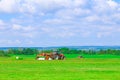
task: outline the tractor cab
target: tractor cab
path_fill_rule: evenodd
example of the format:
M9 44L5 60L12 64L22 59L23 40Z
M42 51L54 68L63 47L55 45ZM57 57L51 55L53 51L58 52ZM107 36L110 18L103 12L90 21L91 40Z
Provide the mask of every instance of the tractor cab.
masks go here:
M60 54L60 51L56 50L53 50L53 54L58 54L56 55Z

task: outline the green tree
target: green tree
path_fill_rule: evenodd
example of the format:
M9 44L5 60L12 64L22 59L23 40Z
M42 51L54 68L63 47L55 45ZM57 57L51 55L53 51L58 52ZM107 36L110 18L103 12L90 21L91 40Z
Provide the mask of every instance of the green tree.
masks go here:
M58 49L61 53L66 54L70 54L70 49L68 48L61 48L59 49Z

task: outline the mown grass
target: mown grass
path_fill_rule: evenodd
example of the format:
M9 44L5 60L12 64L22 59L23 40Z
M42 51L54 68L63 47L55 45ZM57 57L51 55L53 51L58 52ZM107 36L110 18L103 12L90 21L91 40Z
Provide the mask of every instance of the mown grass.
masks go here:
M15 56L11 58L0 58L0 80L119 80L120 78L120 58L85 58L81 59L75 58L73 58L69 55L65 55L68 57L69 57L64 60L46 61L39 61L35 60L33 56L25 57L27 56L22 56L23 58L23 60L15 60ZM76 56L74 55L74 57L78 57Z
M95 54L91 55L87 54L65 54L66 58L78 58L78 56L83 56L85 58L120 58L120 55L116 55L106 54Z
M108 54L96 54L92 55L84 54L64 54L66 58L66 59L73 58L78 58L78 56L83 56L83 58L120 58L120 55L116 55ZM12 57L14 60L16 56L22 57L24 59L35 59L36 55L13 55Z

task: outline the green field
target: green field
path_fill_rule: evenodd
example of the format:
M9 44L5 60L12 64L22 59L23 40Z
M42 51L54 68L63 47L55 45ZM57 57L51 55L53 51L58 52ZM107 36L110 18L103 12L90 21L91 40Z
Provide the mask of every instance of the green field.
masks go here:
M15 60L15 57L9 58L4 58L0 57L0 80L119 80L120 78L120 58L118 57L112 56L114 58L108 58L110 55L106 57L107 56L103 56L98 58L98 56L90 56L86 55L84 56L88 58L79 59L75 57L77 57L77 55L73 55L73 57L69 56L71 55L67 55L65 56L70 57L63 60L45 61L38 61L34 59L34 56L30 56L28 57L22 56L23 58L23 60ZM93 57L95 58L92 58Z

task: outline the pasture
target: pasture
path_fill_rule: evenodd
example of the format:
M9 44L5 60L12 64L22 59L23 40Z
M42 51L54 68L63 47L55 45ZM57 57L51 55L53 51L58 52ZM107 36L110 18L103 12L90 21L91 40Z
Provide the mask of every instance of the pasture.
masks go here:
M14 57L10 58L1 58L0 56L0 80L119 80L120 78L120 58L86 58L80 59L76 58L67 58L66 60L62 60L46 61L38 61L36 60L31 56L27 57L26 58L27 59L19 60L15 60ZM69 54L68 57L70 57ZM75 55L73 56L75 57ZM25 58L25 56L23 57Z

